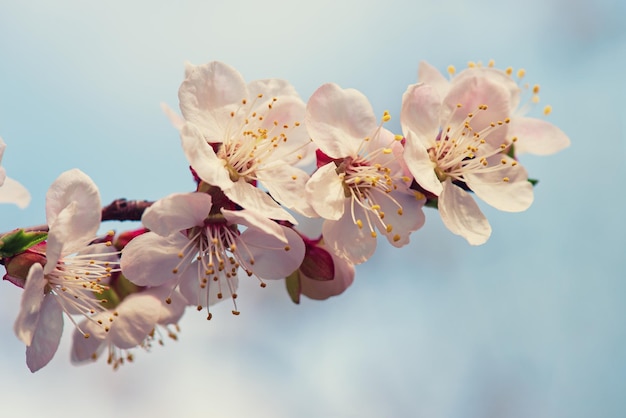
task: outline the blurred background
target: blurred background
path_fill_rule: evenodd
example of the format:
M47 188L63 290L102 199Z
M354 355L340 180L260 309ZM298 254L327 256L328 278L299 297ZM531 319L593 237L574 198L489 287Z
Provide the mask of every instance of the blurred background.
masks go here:
M7 282L0 282L0 403L3 416L302 417L430 417L485 418L623 417L626 413L625 209L626 93L626 4L620 0L548 0L506 1L416 0L376 2L319 0L304 3L278 0L213 2L195 1L0 1L0 134L8 145L1 165L32 192L33 200L25 211L5 204L0 209L0 231L44 223L45 190L60 173L77 166L99 184L104 204L120 197L151 200L193 188L177 133L160 110L161 101L175 108L185 60L198 64L218 59L236 67L247 80L275 77L288 79L306 100L320 84L331 81L360 90L369 97L378 115L388 108L394 118L389 126L397 132L402 92L416 80L417 64L424 59L444 71L450 63L461 69L470 61L494 59L498 67L526 68L526 82L542 85L542 103L554 106L548 119L570 135L572 146L554 157L522 157L531 177L539 179L533 206L526 213L512 214L484 208L494 232L486 245L474 248L444 228L436 212L428 209L426 226L412 236L412 243L399 251L380 241L376 256L358 268L355 283L344 294L323 302L305 300L298 306L291 303L280 281L263 290L253 281L246 281L239 293L240 317L232 317L228 303L217 307L210 323L192 309L182 318L179 342L168 341L150 353L136 352L136 362L113 373L104 362L78 367L70 365L70 322L56 356L48 366L32 375L25 366L24 347L12 333L22 291ZM106 229L128 230L134 224L107 224Z

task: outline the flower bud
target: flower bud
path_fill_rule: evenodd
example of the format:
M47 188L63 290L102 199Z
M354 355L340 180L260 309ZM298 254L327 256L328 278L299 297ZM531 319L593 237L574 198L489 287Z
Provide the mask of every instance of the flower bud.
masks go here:
M46 261L46 257L45 253L46 249L46 243L40 243L23 252L12 257L6 259L5 266L7 273L3 278L17 286L23 288L31 266L37 263L45 267Z

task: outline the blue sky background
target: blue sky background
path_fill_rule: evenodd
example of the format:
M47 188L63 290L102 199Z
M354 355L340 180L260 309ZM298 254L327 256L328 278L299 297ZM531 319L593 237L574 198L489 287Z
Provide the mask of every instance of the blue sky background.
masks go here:
M345 294L324 302L306 300L298 307L289 302L281 282L262 290L248 280L240 292L240 317L232 317L226 304L217 308L210 324L192 310L182 318L180 340L136 356L136 363L113 373L103 362L77 368L69 364L70 323L55 359L39 373L31 374L24 363L24 347L12 333L21 291L6 282L0 283L0 397L3 412L15 416L91 416L360 417L622 417L626 412L625 230L626 85L623 74L626 63L626 5L619 0L437 1L433 0L372 2L319 0L305 3L281 1L250 2L58 1L0 2L0 134L8 145L2 164L9 175L27 185L34 199L27 210L1 206L0 231L45 222L44 195L51 182L63 171L76 167L89 174L100 187L103 203L118 198L154 199L193 188L177 134L159 108L162 101L175 107L185 59L197 64L219 59L237 68L247 80L274 77L288 79L306 100L319 85L330 81L365 92L378 114L387 108L394 118L389 126L397 131L401 94L415 80L418 62L423 59L444 70L449 63L461 68L469 61L494 59L499 67L526 68L528 82L542 85L542 103L554 106L549 120L563 129L573 141L570 149L551 157L523 157L530 176L540 179L532 208L519 215L484 208L495 232L485 246L471 247L443 227L435 211L428 211L426 226L412 236L412 243L399 251L382 243L373 259L358 268L356 282ZM127 225L106 225L122 231Z

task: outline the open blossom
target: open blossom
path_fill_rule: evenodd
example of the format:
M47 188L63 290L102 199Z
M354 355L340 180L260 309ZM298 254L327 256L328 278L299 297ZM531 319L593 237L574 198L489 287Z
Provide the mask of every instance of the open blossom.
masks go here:
M100 197L97 187L89 177L79 170L75 169L62 173L49 188L46 198L46 212L49 231L44 258L30 267L22 296L20 311L14 325L15 334L27 345L26 354L27 364L31 371L36 371L47 364L56 352L63 329L63 312L69 315L80 314L89 317L98 312L104 311L101 300L96 298L107 289L104 284L116 266L111 260L110 253L99 250L108 244L89 245L94 238L100 224ZM80 329L81 334L88 338L88 333Z
M306 203L303 192L308 176L304 171L294 165L303 158L310 145L310 140L301 122L304 116L305 105L288 82L276 79L259 80L246 84L242 77L235 69L220 62L213 62L203 65L187 67L187 77L179 89L180 108L186 124L179 124L183 151L197 175L208 184L220 187L229 199L245 208L265 213L268 218L295 222L294 217L281 207L278 203L308 216L315 215ZM271 195L256 187L258 183L262 184Z
M28 191L25 187L15 180L6 176L6 170L0 165L0 203L12 203L21 208L25 208L30 202L31 197ZM5 143L0 136L0 163L1 161L6 147Z
M492 206L500 210L514 212L526 210L533 201L533 191L524 168L506 153L510 143L507 129L510 122L511 95L509 89L491 77L485 77L482 72L470 72L467 76L455 78L443 97L438 86L421 83L409 86L403 97L401 120L403 132L406 138L404 158L410 171L421 188L427 192L438 197L438 209L444 223L453 233L463 236L470 244L477 245L484 243L490 237L491 227L468 190Z
M78 329L74 331L71 358L73 364L79 364L89 361L95 361L106 350L107 362L115 369L127 361L132 361L134 357L131 350L135 348L149 350L154 343L163 344L162 333L173 339L177 339L177 323L182 316L186 305L186 300L178 293L164 286L139 291L126 296L113 311L106 311L95 315L88 320L84 320L80 325L81 330L90 333L90 338L85 339ZM107 332L98 323L108 321L111 316L118 317L110 325ZM167 297L169 303L164 302Z
M152 231L134 238L124 249L121 262L124 275L132 282L141 286L160 286L166 284L178 287L189 304L207 308L225 297L233 297L233 304L237 296L238 275L241 271L250 276L255 275L264 286L263 279L280 279L286 277L298 268L304 256L304 243L297 233L289 228L282 226L251 210L232 210L214 207L210 194L197 192L184 194L173 194L156 202L143 214L142 223ZM239 313L235 304L233 314Z
M385 236L392 245L399 247L408 243L410 233L420 228L424 222L422 207L425 201L424 195L409 189L411 179L404 174L402 165L399 160L402 148L398 138L378 124L371 105L363 94L353 89L343 89L335 84L325 84L312 95L307 106L306 124L313 141L331 161L318 169L306 185L307 197L314 210L322 217L326 219L323 225L323 239L331 251L355 264L364 262L372 255L376 247L377 230ZM385 113L384 122L390 118Z
M512 77L513 69L509 68L502 70L493 67L493 61L486 67L470 63L470 67L460 72L449 82L436 68L425 62L421 62L418 71L418 81L433 86L441 97L445 97L451 89L452 84L461 82L465 78L487 78L503 87L508 93L510 122L508 126L508 139L515 139L514 150L516 155L524 153L529 153L539 155L549 155L562 150L570 145L570 141L566 134L557 127L545 120L526 116L527 110L539 101L539 85L534 85L530 90L528 86L521 87ZM530 91L531 95L529 102L522 104L522 93ZM526 73L521 69L516 72L520 82ZM549 114L552 108L547 105L544 109L544 114ZM449 72L454 74L454 68L450 67Z

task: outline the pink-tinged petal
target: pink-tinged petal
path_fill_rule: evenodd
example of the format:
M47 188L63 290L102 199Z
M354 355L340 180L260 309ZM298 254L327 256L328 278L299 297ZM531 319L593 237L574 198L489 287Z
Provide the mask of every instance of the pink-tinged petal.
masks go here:
M177 280L178 276L173 271L181 260L178 256L181 250L189 241L183 234L177 233L164 237L152 232L148 232L137 237L130 241L128 245L124 248L121 259L121 268L124 275L127 279L139 286L159 286L171 281Z
M178 114L170 107L166 103L161 103L161 108L170 121L174 127L178 130L182 129L186 122L184 118Z
M181 193L170 195L157 201L146 210L142 217L142 222L145 227L162 236L167 236L173 233L197 226L202 226L209 213L211 206L211 196L205 193Z
M199 281L199 277L205 277L203 268L200 263L193 262L181 278L179 290L190 306L203 307L211 306L221 301L231 298L232 294L237 292L239 281L237 276L230 277L227 282L221 275L219 281L209 280L203 288Z
M450 88L450 81L439 72L435 67L424 61L421 61L418 66L418 82L426 84L431 86L437 91L438 95L442 98L446 96Z
M414 140L419 140L426 148L433 147L440 131L440 122L441 98L434 87L426 84L415 84L408 87L407 91L403 95L401 113L401 121L403 133L406 137L412 132Z
M212 147L204 140L196 126L188 124L185 124L180 131L181 143L185 154L190 164L201 179L210 184L224 189L233 186L226 166L226 162L218 157Z
M522 212L529 208L533 201L533 186L528 180L528 174L524 168L514 160L504 155L497 155L487 160L490 166L501 165L501 170L483 172L479 171L474 174L467 174L465 177L469 188L480 198L495 208L507 212ZM506 164L501 164L503 160Z
M184 313L188 301L177 291L171 289L171 286L161 286L155 288L149 289L144 292L153 294L156 298L162 302L159 311L157 323L162 325L173 324L177 323ZM169 299L170 303L165 302Z
M95 236L100 225L101 213L101 201L99 191L97 187L90 177L78 169L73 169L63 173L53 182L48 191L46 197L46 214L48 224L51 228L60 212L73 201L77 202L77 210L74 216L75 229L83 231L83 236Z
M350 206L352 201L345 198L344 216L338 220L326 220L323 225L322 230L323 238L330 251L335 253L339 256L355 264L359 264L364 262L371 257L375 250L376 246L376 238L372 237L371 232L367 224L364 210L355 202L353 211ZM359 228L354 222L351 213L354 213L354 219L363 221L363 227Z
M61 338L63 327L63 311L61 306L53 295L47 295L44 299L42 304L38 323L30 345L26 349L26 362L31 372L35 372L48 364L56 352Z
M313 173L306 185L306 192L307 200L318 215L323 218L333 220L339 219L343 216L346 197L345 197L342 178L336 172L336 165L332 162L321 167Z
M1 162L6 148L6 144L2 138L1 136L0 139L0 162Z
M470 71L466 77L454 79L448 94L444 99L444 106L442 110L441 123L443 128L462 126L470 113L474 115L469 122L474 132L479 132L493 123L504 120L511 115L510 93L508 89L497 82L487 77L481 76L482 72ZM499 128L489 134L490 139L500 145L504 140L506 129ZM487 105L487 110L478 110L481 105Z
M342 293L354 282L355 270L353 264L331 253L335 267L335 275L333 279L323 281L310 279L301 272L300 277L301 293L310 298L316 300L323 300Z
M63 254L70 254L82 248L89 243L95 235L85 236L79 225L73 223L73 220L78 210L78 202L72 200L56 217L54 223L50 225L46 249L47 264L44 268L44 274L48 274L56 268L56 264Z
M27 345L30 345L39 321L40 312L44 298L44 290L47 283L45 279L42 264L36 263L30 267L21 299L20 310L14 324L14 332L21 341Z
M280 160L292 165L296 163L305 156L307 149L307 145L311 143L310 137L303 122L305 118L305 113L306 105L297 97L279 97L276 102L271 102L271 109L266 108L258 113L263 112L264 118L260 124L260 128L265 129L269 132L275 132L278 126L283 131L284 135L276 145L272 152L266 159L268 161L275 161ZM271 136L268 140L272 140Z
M518 137L514 145L516 154L528 153L538 155L549 155L560 151L570 146L570 140L566 134L557 127L550 123L541 119L522 117L516 117L511 120L508 130L508 138Z
M284 243L288 242L284 234L284 230L275 222L269 219L259 212L248 210L241 210L235 211L224 209L220 210L230 225L241 225L262 231L265 234L269 235L278 240Z
M282 97L286 97L290 96L299 99L299 95L295 89L287 80L279 79L263 79L259 80L255 80L248 83L248 90L251 98L257 97L261 93L263 100L257 100L257 107L253 107L253 111L267 106L268 103L271 103L273 98L278 98L280 102Z
M519 104L521 91L520 87L513 79L513 78L504 71L499 69L488 67L471 67L462 71L454 78L454 82L462 82L465 78L478 77L487 79L492 83L497 84L505 90L509 99L511 111L517 108Z
M423 226L425 222L425 217L422 208L426 200L422 194L407 190L405 191L396 191L392 192L387 195L382 192L378 192L381 196L376 198L376 202L380 205L381 211L385 213L384 221L389 230L385 229L378 225L380 232L384 234L392 245L399 248L409 243L409 235ZM398 203L401 209L399 210Z
M435 172L436 164L432 162L425 146L415 137L413 133L409 131L406 137L405 148L403 156L406 165L418 184L424 189L438 196L442 191L442 185Z
M325 154L333 158L338 158L356 155L365 138L371 136L377 127L377 120L368 99L360 92L354 89L344 89L333 83L323 85L314 92L307 105L306 125L312 139Z
M239 249L243 258L241 261L243 265L261 279L282 279L297 270L304 258L305 252L305 246L301 237L290 228L280 226L287 240L287 244L259 230L253 228L249 228L242 233L239 240L242 242Z
M307 217L315 217L316 213L311 207L306 198L305 187L310 176L303 170L281 162L275 162L274 164L264 166L262 170L257 171L257 178L267 189L273 198L281 204Z
M230 113L236 111L244 99L248 99L248 91L243 77L233 68L221 62L212 62L207 64L195 66L189 70L188 75L179 90L180 109L186 121L190 122L199 127L203 139L208 142L223 142L227 124L232 120Z
M88 361L92 361L99 356L104 347L106 335L102 335L103 339L97 338L92 334L87 338L77 329L74 330L72 338L71 360L72 364L79 364ZM88 327L89 320L84 320L78 325L85 333Z
M503 155L497 155L488 159L489 166L499 166L500 170L484 172L479 171L474 174L470 174L466 175L466 181L469 188L480 198L490 205L499 210L510 212L520 212L529 208L533 201L534 197L533 186L528 180L528 176L526 170L514 160L507 156Z
M4 177L4 181L0 187L0 203L12 203L16 205L22 209L28 206L31 200L31 196L27 189L21 184L15 180L8 177Z
M148 292L141 292L128 295L116 309L118 315L111 323L108 338L115 346L124 349L129 349L140 345L152 330L156 324L159 317L160 309L163 302L154 295Z
M246 209L258 212L271 219L285 220L297 225L295 218L284 209L266 193L260 189L247 182L241 177L238 181L233 183L231 187L223 189L225 195L231 200Z
M438 202L438 209L443 222L450 231L465 238L472 245L481 245L487 241L491 233L491 228L487 220L470 194L452 183L448 178L443 185L443 192L439 195Z

